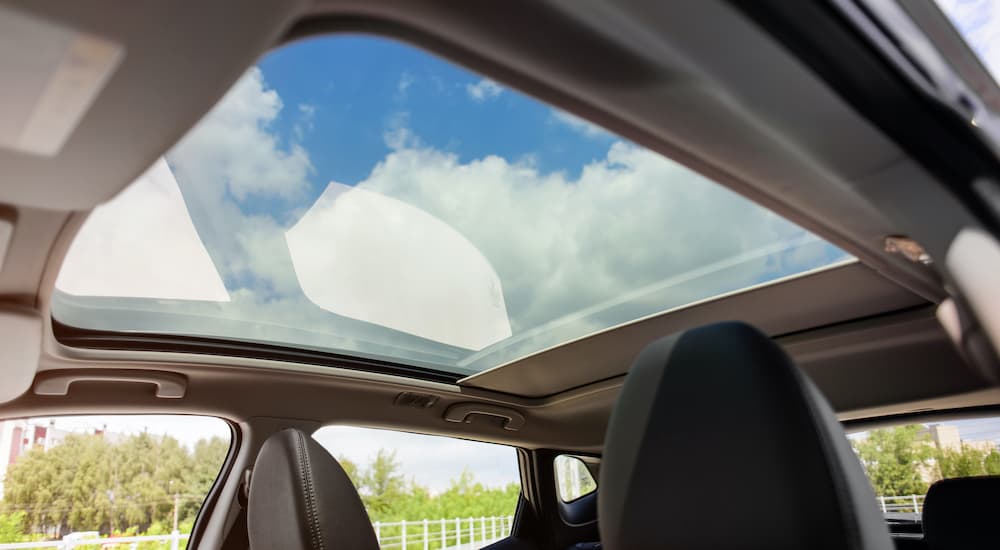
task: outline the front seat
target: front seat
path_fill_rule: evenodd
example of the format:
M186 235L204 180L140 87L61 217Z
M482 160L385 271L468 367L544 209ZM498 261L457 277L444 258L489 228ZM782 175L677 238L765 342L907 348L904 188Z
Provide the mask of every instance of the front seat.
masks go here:
M262 446L252 472L247 503L247 524L251 550L376 550L379 546L371 523L354 485L337 461L319 444L299 430L287 429L270 436Z
M828 403L775 342L749 325L729 321L691 330L655 341L638 356L628 374L610 420L603 451L598 500L601 541L609 550L636 549L866 549L892 550L893 545L869 483Z
M979 476L941 480L932 485L926 495L922 519L925 544L932 550L954 550L1000 548L1000 531L997 527L997 520L1000 515L1000 476Z

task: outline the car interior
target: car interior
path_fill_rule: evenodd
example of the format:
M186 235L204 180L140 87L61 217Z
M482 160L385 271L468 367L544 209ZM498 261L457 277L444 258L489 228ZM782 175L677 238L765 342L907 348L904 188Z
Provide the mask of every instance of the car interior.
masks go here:
M975 443L968 430L1000 414L1000 97L987 47L971 41L949 0L688 1L600 0L321 0L4 2L0 13L0 418L18 431L41 419L89 415L167 415L221 419L229 442L190 509L190 532L178 544L179 493L167 486L157 502L177 544L199 549L354 548L636 549L641 548L987 548L999 543L1000 471L991 466L1000 432ZM500 446L512 451L510 512L451 508L392 517L358 481L349 437L318 437L328 426L347 426ZM62 504L45 504L16 472L34 441L9 450L0 432L7 488L0 489L0 548L39 548L73 531L147 544L110 519L86 525ZM978 469L945 469L946 452L922 455L913 486L879 481L874 435L904 424L941 449L982 449ZM3 540L3 514L25 512L25 540ZM332 101L317 106L293 93L303 81L316 93L328 79ZM545 112L536 130L511 137L528 112ZM423 453L442 464L458 452L442 443ZM390 62L417 59L430 69L401 70ZM1000 7L985 0L974 14L987 16ZM547 147L572 132L579 145ZM352 84L382 78L388 91ZM942 444L951 424L962 439ZM110 508L128 497L106 491ZM538 156L517 147L538 140ZM429 488L424 502L451 493ZM435 92L440 110L421 107ZM342 74L315 68L342 62Z

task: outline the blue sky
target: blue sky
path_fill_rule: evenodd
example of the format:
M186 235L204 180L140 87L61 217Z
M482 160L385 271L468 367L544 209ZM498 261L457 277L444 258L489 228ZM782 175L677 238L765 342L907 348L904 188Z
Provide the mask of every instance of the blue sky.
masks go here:
M550 108L460 68L414 48L383 39L358 36L339 36L313 39L292 44L271 53L259 62L264 78L288 106L273 126L280 135L294 136L296 125L302 125L303 113L313 113L301 143L310 152L315 170L313 179L322 186L332 180L354 185L368 176L374 166L390 152L384 138L385 128L404 124L424 142L440 150L456 153L461 163L493 154L512 160L533 156L542 172L563 170L575 176L585 164L604 157L613 138L604 132L582 132L557 118Z
M514 161L529 161L542 172L562 171L576 178L584 166L604 157L615 137L588 123L533 100L422 51L385 39L352 35L308 39L276 50L257 62L267 86L279 94L284 107L269 127L288 146L299 145L309 152L312 168L308 177L311 191L305 201L317 198L331 180L352 186L364 180L391 151L385 131L404 127L424 144L456 155L461 163L493 155ZM243 204L247 213L268 209L266 198L258 197Z

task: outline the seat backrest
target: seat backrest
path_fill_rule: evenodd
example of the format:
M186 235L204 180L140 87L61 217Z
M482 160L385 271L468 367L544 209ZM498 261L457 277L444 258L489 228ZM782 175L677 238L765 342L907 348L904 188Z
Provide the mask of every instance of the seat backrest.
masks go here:
M893 545L869 482L826 400L772 340L747 324L730 322L694 329L653 342L638 357L630 370L610 420L603 451L598 508L602 543L610 550L654 548L703 549L766 549L819 548L892 550Z
M980 476L940 480L931 486L925 498L923 517L924 540L929 548L933 550L1000 548L1000 476Z
M251 550L283 549L288 550L374 550L379 547L372 525L354 485L337 461L319 444L299 430L287 429L272 435L262 446L252 472L247 507L247 522Z

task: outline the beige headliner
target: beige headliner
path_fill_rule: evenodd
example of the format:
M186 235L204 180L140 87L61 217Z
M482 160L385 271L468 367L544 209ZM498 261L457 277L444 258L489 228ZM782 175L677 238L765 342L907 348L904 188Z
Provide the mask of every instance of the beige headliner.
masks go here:
M534 447L600 451L607 416L631 357L653 337L715 319L743 318L760 324L799 358L844 418L1000 402L1000 397L968 372L933 319L929 304L945 295L935 271L883 253L881 237L901 231L858 196L857 187L906 188L934 203L942 218L957 223L966 214L930 177L788 54L721 1L690 3L683 8L637 2L449 2L444 0L276 2L139 2L106 0L92 3L7 3L125 43L126 60L59 156L45 160L0 151L0 200L17 208L17 229L0 282L3 300L36 308L46 320L52 284L65 250L89 209L112 196L156 159L209 109L254 58L281 40L329 30L359 30L389 34L415 43L588 118L702 172L830 240L864 261L683 308L583 339L468 379L459 387L396 377L272 362L191 355L72 350L57 343L47 322L39 371L148 368L187 376L188 393L182 400L155 399L150 386L130 384L79 384L65 397L24 396L0 407L0 415L133 411L214 414L240 422L265 417L384 426ZM527 422L520 432L503 431L495 422L449 423L441 419L444 408L462 400L509 406L524 412ZM441 402L427 411L393 406L395 395L406 390L437 395ZM740 47L723 47L711 37L723 34ZM747 67L766 68L767 74L748 74Z

